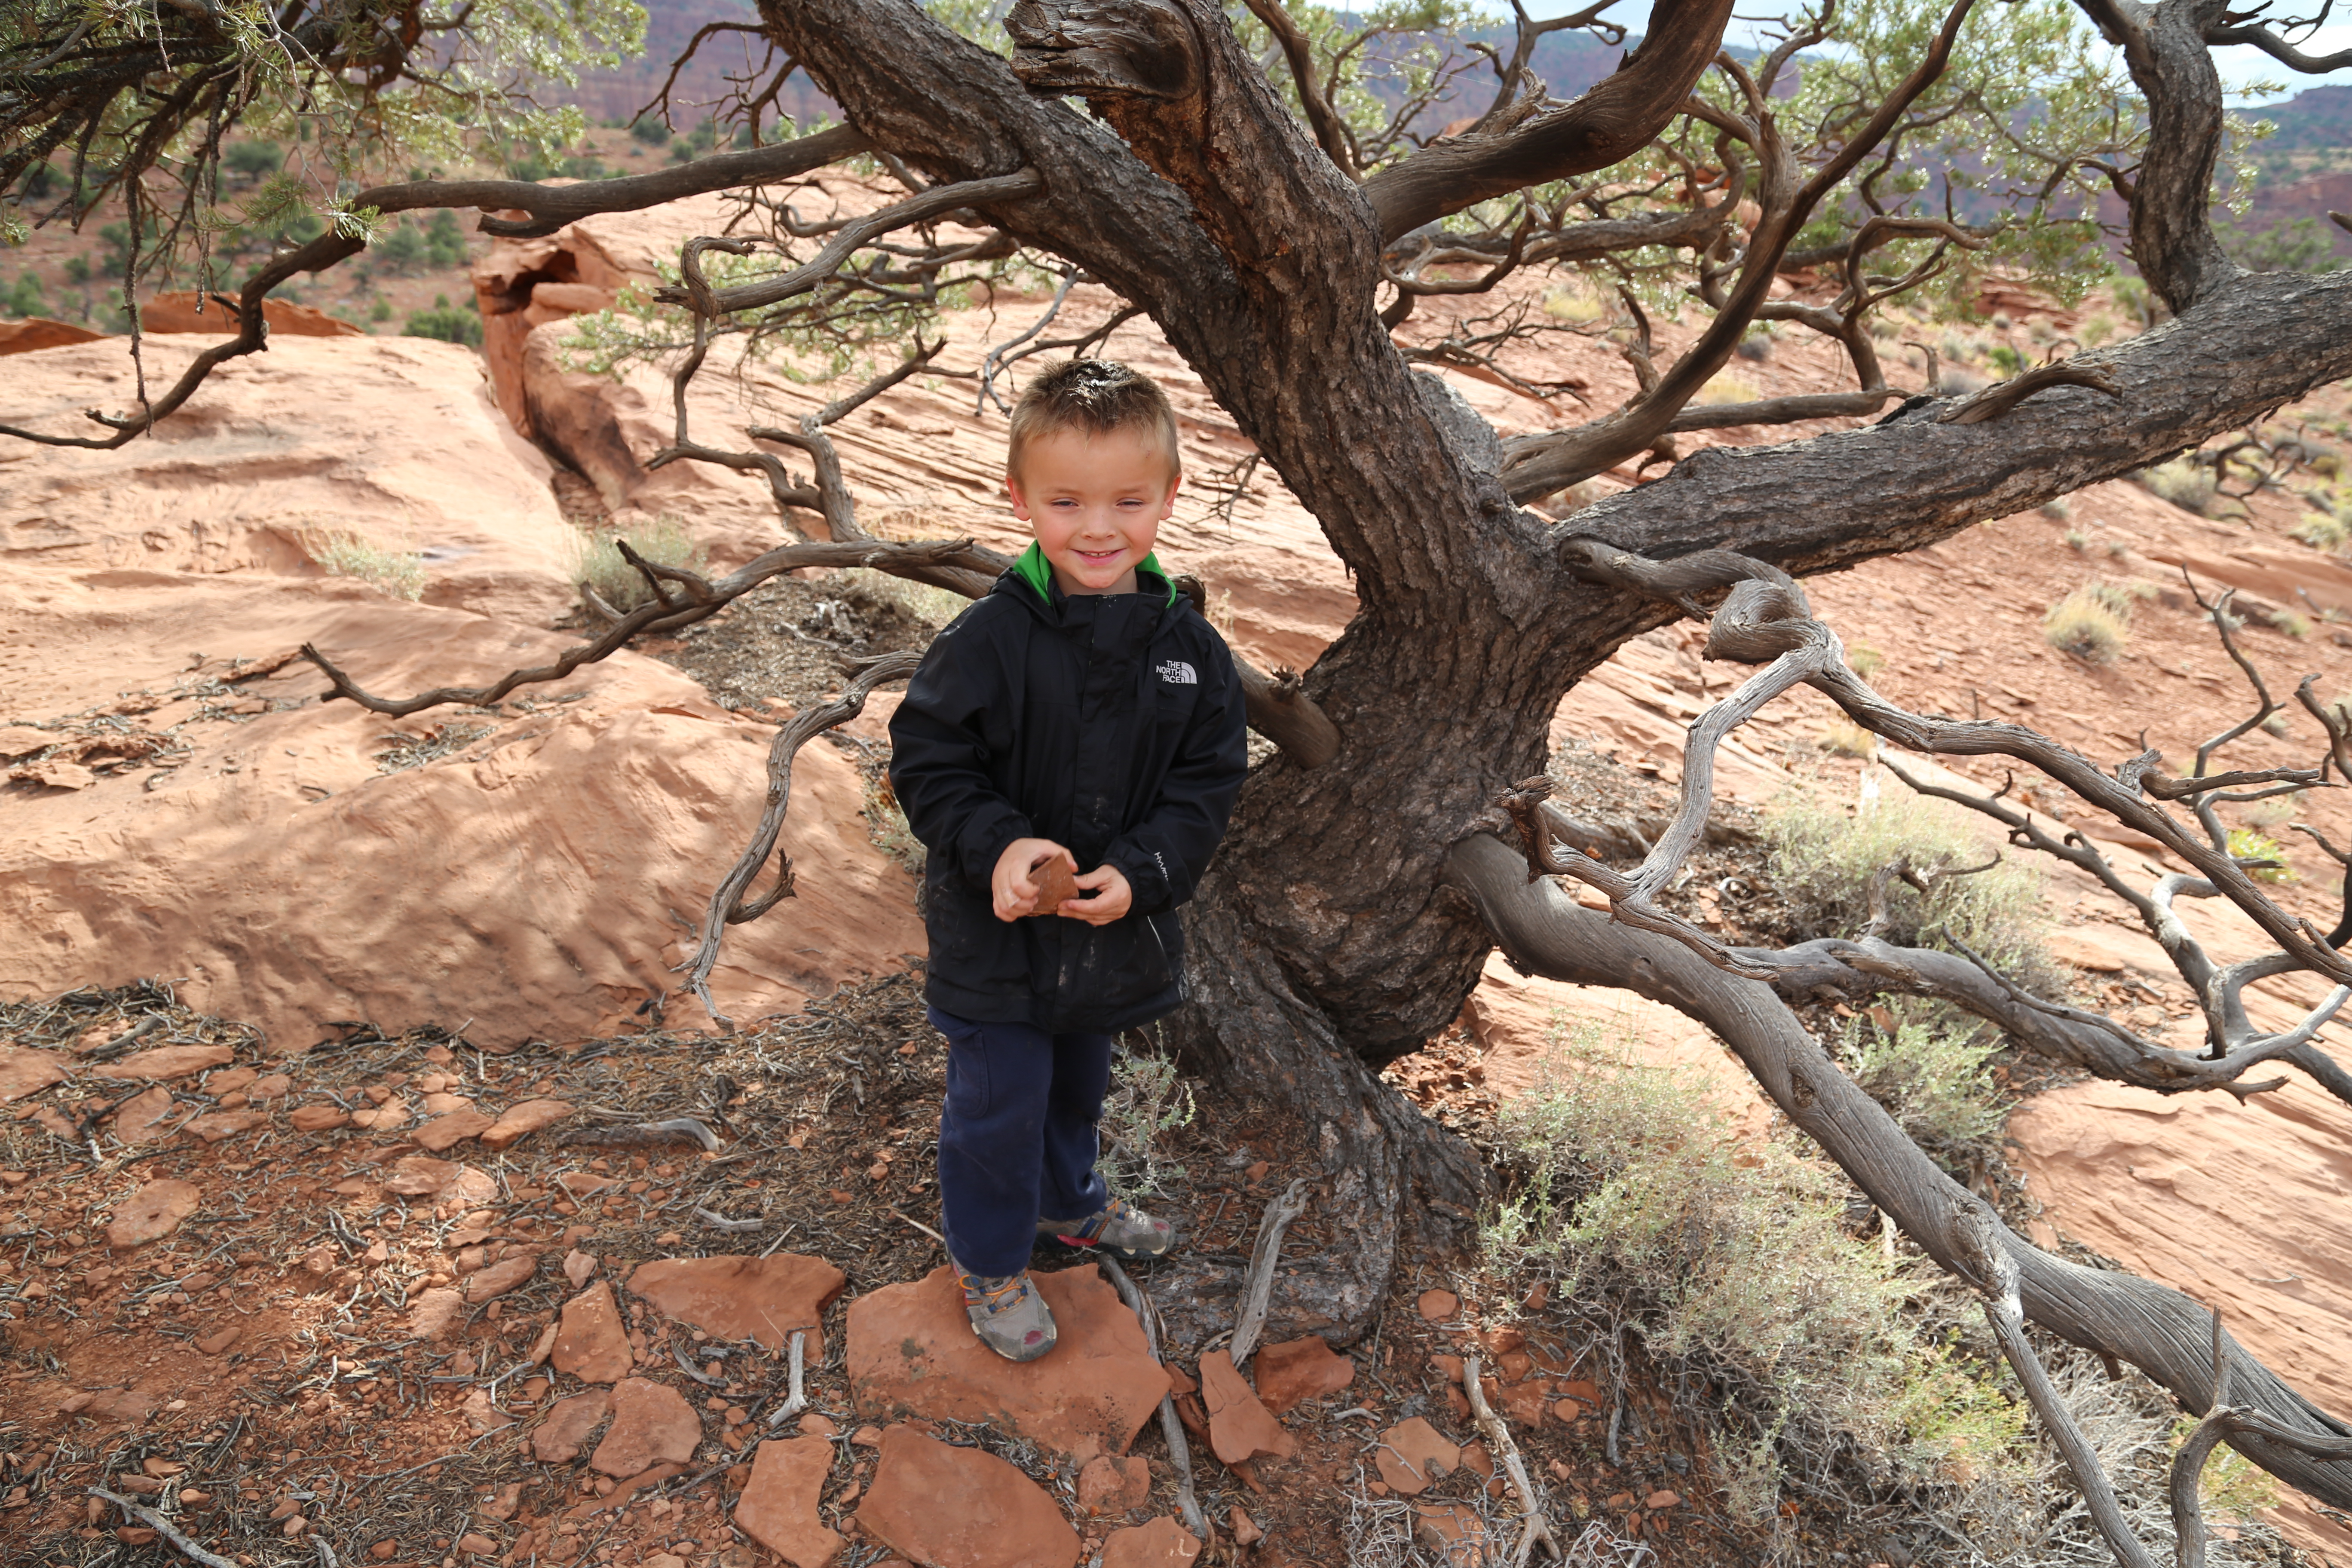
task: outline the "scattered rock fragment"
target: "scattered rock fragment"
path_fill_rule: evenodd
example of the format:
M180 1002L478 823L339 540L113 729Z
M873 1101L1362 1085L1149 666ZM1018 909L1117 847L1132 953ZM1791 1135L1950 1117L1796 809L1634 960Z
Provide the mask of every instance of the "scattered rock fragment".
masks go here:
M69 1075L65 1057L54 1053L29 1047L0 1047L0 1104L20 1099L66 1079Z
M823 1259L788 1252L765 1257L721 1256L653 1261L636 1268L626 1283L631 1293L654 1304L670 1318L726 1340L753 1339L769 1350L783 1349L793 1330L821 1330L823 1308L845 1287L845 1274ZM822 1332L812 1335L812 1345L822 1349Z
M817 1512L821 1491L833 1462L833 1444L822 1437L803 1436L791 1439L772 1438L759 1444L747 1480L733 1510L733 1523L744 1533L796 1568L824 1568L840 1549L844 1538L824 1525Z
M1477 1511L1467 1503L1445 1502L1415 1505L1415 1533L1423 1545L1434 1553L1447 1568L1479 1568L1494 1560L1496 1543L1491 1540Z
M199 1352L207 1356L218 1356L227 1351L241 1338L243 1331L241 1325L230 1325L213 1334L198 1338L194 1342Z
M414 1337L429 1342L440 1340L459 1321L463 1310L464 1300L461 1290L453 1287L435 1287L422 1290L411 1304L406 1324L407 1332Z
M1460 1298L1452 1291L1441 1289L1433 1289L1423 1292L1417 1300L1417 1310L1423 1320L1434 1322L1454 1318L1460 1309Z
M1163 1516L1142 1527L1115 1531L1104 1543L1100 1568L1187 1568L1199 1557L1202 1543L1173 1518Z
M187 1076L232 1062L234 1054L228 1047L216 1045L173 1045L139 1052L113 1063L100 1064L89 1069L98 1077L137 1081L162 1081Z
M125 1143L135 1143L161 1136L170 1129L165 1126L173 1110L175 1102L171 1090L161 1085L155 1085L131 1098L117 1108L111 1121L111 1130L115 1137Z
M1251 1366L1258 1399L1274 1414L1284 1414L1307 1399L1323 1397L1347 1389L1352 1383L1356 1369L1350 1357L1333 1353L1325 1339L1313 1335L1260 1348Z
M583 1286L595 1271L598 1262L596 1258L573 1248L564 1258L562 1266L565 1276L575 1290Z
M590 1383L613 1383L625 1376L635 1362L609 1283L601 1280L565 1304L561 1313L558 1335L550 1358L554 1368Z
M1236 1465L1261 1455L1286 1458L1296 1453L1297 1442L1251 1389L1223 1349L1202 1356L1199 1363L1202 1394L1208 1413L1212 1448L1225 1465Z
M478 1304L505 1294L527 1283L537 1274L540 1259L536 1255L527 1253L503 1259L467 1276L464 1289L468 1304Z
M920 1564L954 1564L956 1568L1076 1568L1080 1540L1049 1496L1011 1463L979 1449L952 1447L902 1423L886 1429L875 1474L855 1517L860 1531Z
M261 1077L257 1069L250 1067L236 1066L208 1074L204 1082L203 1089L205 1094L217 1100L230 1094L246 1090Z
M431 1196L441 1192L462 1167L458 1163L425 1155L406 1155L397 1160L382 1184L384 1191L404 1196Z
M612 1424L590 1460L591 1468L614 1478L630 1478L661 1461L682 1464L691 1458L702 1437L701 1421L683 1396L667 1385L639 1378L625 1378L612 1392Z
M259 1101L281 1098L291 1090L292 1085L290 1078L284 1073L271 1073L255 1079L246 1089L249 1100Z
M608 1390L597 1388L557 1401L549 1410L546 1418L531 1435L532 1454L542 1463L565 1463L575 1458L586 1440L609 1413L611 1395Z
M530 1133L566 1119L572 1114L573 1107L566 1101L550 1099L532 1099L509 1107L499 1115L491 1126L480 1135L479 1140L483 1146L493 1151L503 1151Z
M1264 1538L1264 1531L1240 1504L1234 1504L1229 1510L1228 1523L1236 1545L1245 1548L1255 1544Z
M201 1198L201 1189L192 1184L169 1178L148 1183L116 1209L107 1233L110 1247L126 1250L171 1234L195 1209Z
M208 1111L191 1120L183 1130L210 1143L252 1131L268 1123L269 1117L265 1110L241 1109Z
M317 1132L330 1131L348 1125L352 1120L351 1114L340 1107L330 1103L316 1103L295 1108L288 1113L288 1121L298 1131Z
M1393 1490L1404 1496L1418 1495L1436 1479L1459 1467L1461 1449L1437 1431L1424 1419L1416 1415L1392 1426L1380 1436L1374 1459L1381 1479Z
M1081 1465L1101 1453L1123 1453L1171 1386L1168 1374L1147 1350L1140 1324L1097 1268L1090 1265L1034 1275L1058 1326L1058 1344L1049 1355L1026 1364L1010 1363L985 1348L972 1334L951 1269L944 1266L920 1280L889 1286L859 1297L848 1308L846 1365L857 1409L871 1419L906 1411L929 1418L993 1423Z
M1150 1479L1148 1462L1139 1456L1118 1458L1104 1455L1088 1461L1079 1471L1076 1491L1081 1512L1097 1517L1122 1513L1143 1506L1150 1500Z
M477 1387L468 1392L460 1407L461 1413L475 1431L480 1433L494 1430L512 1424L514 1418L496 1406L488 1388Z
M494 1119L469 1107L437 1116L416 1130L413 1136L420 1146L436 1152L444 1151L465 1140L478 1137L494 1126ZM379 1130L384 1128L383 1112L394 1108L391 1104L379 1110L376 1125Z

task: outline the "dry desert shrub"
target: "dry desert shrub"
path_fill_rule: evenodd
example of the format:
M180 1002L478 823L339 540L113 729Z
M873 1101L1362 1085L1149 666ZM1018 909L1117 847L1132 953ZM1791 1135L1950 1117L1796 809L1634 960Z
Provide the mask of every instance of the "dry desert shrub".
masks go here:
M2087 589L2069 595L2050 609L2045 618L2043 632L2048 646L2097 666L2112 665L2119 658L2129 638L2126 621L2105 599Z
M642 558L656 564L699 572L705 563L707 552L693 543L680 518L665 512L651 521L616 530L601 528L583 533L577 546L572 574L573 581L593 593L613 610L625 614L652 600L653 595L642 574L621 554L618 545L624 541Z
M1852 810L1811 790L1796 790L1773 802L1761 821L1773 876L1799 939L1859 936L1870 921L1873 886L1889 868L1907 866L1930 883L1926 892L1894 876L1884 877L1885 922L1878 934L1897 946L1948 946L1954 938L2029 986L2063 982L2042 942L2049 918L2042 905L2042 879L2031 865L2003 857L1986 824L1945 803L1907 794L1883 796ZM1988 868L1967 875L1943 874L1978 866Z
M302 534L302 544L307 555L331 574L360 580L394 597L412 601L419 599L425 585L424 561L421 552L387 549L357 533L347 531L317 531Z

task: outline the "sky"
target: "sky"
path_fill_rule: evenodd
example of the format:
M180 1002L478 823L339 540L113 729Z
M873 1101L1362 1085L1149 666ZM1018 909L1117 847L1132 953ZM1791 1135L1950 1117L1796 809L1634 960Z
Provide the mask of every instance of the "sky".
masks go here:
M2216 61L2234 104L2279 103L2307 88L2321 85L2352 85L2352 68L2313 77L2297 74L2258 50L2243 46L2216 50ZM1771 20L1796 14L1800 7L1775 0L1748 0L1738 10L1727 41L1751 47L1767 37ZM2345 20L2332 20L2307 37L2294 37L2289 39L2305 53L2318 56L2352 47L2352 6L2342 10ZM1579 8L1590 0L1528 0L1529 15L1549 17ZM1638 28L1647 15L1643 0L1622 0L1611 16ZM2260 100L2246 96L2241 89L2262 79L2285 83L2285 93ZM2299 15L2317 0L2290 0L2284 6L2273 6L2273 14ZM1507 6L1496 6L1497 11L1507 16Z

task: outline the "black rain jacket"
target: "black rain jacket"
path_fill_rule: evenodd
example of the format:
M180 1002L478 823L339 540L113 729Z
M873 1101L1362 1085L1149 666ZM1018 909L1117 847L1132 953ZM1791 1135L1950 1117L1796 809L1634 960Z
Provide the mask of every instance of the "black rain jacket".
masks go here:
M977 1022L1022 1022L1050 1032L1117 1032L1166 1015L1185 998L1182 933L1175 910L1191 898L1223 835L1246 770L1244 698L1227 646L1148 559L1130 595L1063 595L1034 548L933 641L891 721L891 784L913 831L928 850L926 918L930 947L926 999L944 1012ZM1102 927L1056 916L1002 921L992 913L991 875L1005 847L1020 837L1047 837L1070 848L1082 872L1115 864L1133 889L1130 913Z

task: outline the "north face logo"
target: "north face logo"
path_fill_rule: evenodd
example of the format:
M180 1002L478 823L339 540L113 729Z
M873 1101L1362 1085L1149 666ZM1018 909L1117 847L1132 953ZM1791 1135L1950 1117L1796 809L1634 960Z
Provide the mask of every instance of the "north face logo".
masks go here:
M1163 681L1172 684L1197 684L1197 677L1193 667L1184 661L1170 660L1158 667L1158 674Z

